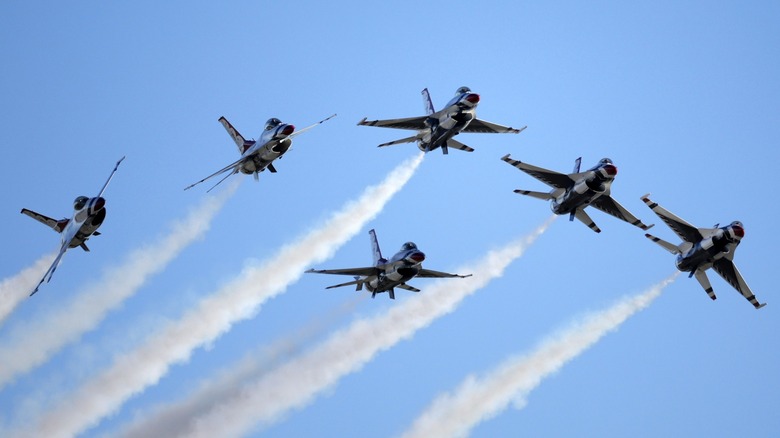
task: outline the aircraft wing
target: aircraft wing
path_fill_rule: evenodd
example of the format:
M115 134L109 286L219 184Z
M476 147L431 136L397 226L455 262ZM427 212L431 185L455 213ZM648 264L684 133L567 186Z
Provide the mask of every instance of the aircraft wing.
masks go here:
M31 293L30 296L34 295L38 290L40 286L44 281L49 282L52 276L59 264L63 256L67 250L69 246L70 240L66 240L63 244L58 254L49 268L35 288Z
M478 119L474 119L460 132L469 133L512 133L517 134L527 128L527 126L517 129L493 123Z
M245 160L249 157L242 157L229 165L206 177L186 187L184 190L187 190L193 187L214 177L224 173L232 169L232 173L231 173L216 184L209 191L215 187L225 179L231 175L238 173L239 165Z
M766 303L759 303L754 295L744 280L739 271L732 261L725 258L722 258L714 262L712 268L726 281L746 298L757 309L758 309L766 305Z
M335 114L334 114L316 123L301 129L290 134L289 138L295 137L296 136L317 126L331 119L337 115Z
M410 286L404 283L394 286L408 291L415 292L420 292L420 289Z
M464 275L454 274L438 271L426 269L420 269L416 276L422 278L454 278L452 277L463 278L469 277L473 274Z
M377 267L362 267L360 268L333 269L329 270L318 270L310 269L304 272L309 273L332 274L339 275L347 275L364 276L377 275Z
M424 123L428 116L421 116L417 117L381 120L368 120L365 118L358 122L358 125L367 126L372 126L389 128L413 130L423 130L429 127Z
M703 239L701 232L697 228L670 212L653 201L649 199L649 195L646 195L641 198L645 204L655 212L657 216L663 220L680 238L687 242L697 243Z
M643 223L620 204L610 196L603 196L603 195L594 200L590 205L606 213L640 228L646 231L654 225L647 226Z
M51 228L58 233L62 232L69 221L69 219L56 220L36 212L26 209L22 209L21 213L26 215L38 221Z
M574 185L575 181L571 179L569 175L534 166L510 158L510 153L501 158L504 161L539 180L552 187L559 189L567 189Z

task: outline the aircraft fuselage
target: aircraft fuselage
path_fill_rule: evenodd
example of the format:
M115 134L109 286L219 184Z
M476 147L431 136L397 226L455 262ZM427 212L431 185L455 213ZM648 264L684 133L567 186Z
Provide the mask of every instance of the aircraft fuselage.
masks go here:
M74 213L73 217L66 226L61 235L63 245L67 242L69 248L79 247L94 234L106 218L105 199L101 197L88 198L84 196L79 196L74 202Z
M246 174L253 174L264 170L276 159L280 157L289 150L292 144L292 140L287 137L294 132L294 126L290 124L286 124L279 122L278 125L267 127L265 131L260 135L260 140L252 144L243 152L242 156L247 159L239 166L240 172Z
M418 146L421 151L426 152L430 151L445 145L447 141L464 130L476 117L476 108L479 101L479 95L471 92L466 92L456 96L446 105L445 109L427 118L425 122L428 128L418 142Z
M611 189L611 185L617 172L615 165L608 165L595 167L586 172L585 176L570 188L551 200L551 210L557 215L569 214L581 207L585 207L601 196L605 195L609 196Z
M712 266L714 262L728 255L733 253L740 242L740 238L744 233L741 227L736 229L732 226L718 228L714 234L693 245L687 250L678 255L676 262L677 269L683 272L692 272L698 269L705 270Z
M387 291L414 278L420 271L422 262L425 258L425 254L419 250L415 246L414 249L402 250L392 256L390 260L386 262L387 266L384 271L375 276L368 277L365 286L369 291L378 293Z

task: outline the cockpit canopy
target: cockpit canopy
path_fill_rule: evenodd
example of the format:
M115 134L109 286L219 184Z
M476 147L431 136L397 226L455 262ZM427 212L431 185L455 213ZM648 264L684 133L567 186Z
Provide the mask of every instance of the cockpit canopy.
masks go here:
M601 165L609 164L613 164L612 160L609 158L602 158L599 163Z
M74 201L74 205L73 203L74 210L80 210L84 208L89 200L89 198L85 196L78 196Z
M417 245L413 242L407 242L403 244L401 250L404 251L413 250L417 250Z
M270 118L266 123L265 128L266 132L282 124L281 120L280 120L276 118Z
M456 95L458 95L471 92L470 88L465 86L461 86L463 87L458 88L456 92Z

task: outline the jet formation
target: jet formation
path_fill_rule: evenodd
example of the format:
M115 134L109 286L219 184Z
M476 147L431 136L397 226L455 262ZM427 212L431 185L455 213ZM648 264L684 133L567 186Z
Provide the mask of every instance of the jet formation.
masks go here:
M507 153L502 160L553 188L546 192L516 189L516 193L548 201L553 212L559 215L569 215L570 222L577 219L597 233L602 232L584 209L591 206L643 230L651 228L611 197L611 188L617 174L617 168L611 159L605 158L588 170L580 171L581 157L577 159L572 173L562 173L535 166L513 159ZM736 220L726 227L696 228L653 202L646 195L641 199L684 241L677 246L647 233L647 237L677 256L677 268L694 276L712 299L716 298L705 271L711 268L739 292L757 309L762 307L733 263L734 252L744 236L744 226ZM426 115L416 117L380 120L361 119L357 125L410 130L417 132L412 136L380 144L379 147L408 143L417 143L418 148L426 153L440 148L446 156L450 148L472 153L474 149L454 139L459 133L521 133L527 126L517 129L477 119L476 109L481 97L466 87L459 87L453 98L440 110L436 111L427 88L421 91ZM391 299L395 299L395 288L416 292L420 290L406 283L415 277L462 278L470 276L429 270L422 267L425 256L413 242L408 242L388 260L382 257L374 229L369 232L373 254L373 265L365 267L323 270L309 269L307 273L353 275L355 280L328 287L328 289L354 285L359 292L365 287L375 297L377 293L387 292ZM259 174L267 169L272 173L278 172L273 163L291 149L293 138L333 118L334 114L316 123L296 131L294 126L275 118L268 119L258 140L246 140L224 116L218 119L237 146L240 158L208 176L188 186L186 190L221 174L227 174L210 188L207 192L237 173L250 174L259 181ZM35 293L44 281L49 281L67 249L77 247L89 251L85 243L90 236L100 234L97 230L105 219L105 200L102 195L124 157L117 162L108 179L96 197L79 196L74 202L74 212L71 219L56 220L27 209L20 211L62 234L62 245L56 258L31 295Z
M356 291L361 291L364 285L374 299L377 293L387 292L390 299L395 299L395 287L413 292L420 292L420 290L407 284L408 281L415 277L424 278L463 278L471 276L471 274L465 275L453 274L437 271L422 268L422 263L426 258L424 253L420 251L414 242L407 242L402 245L401 249L388 260L382 257L375 230L371 229L369 233L373 258L373 265L368 267L322 270L309 269L306 273L334 274L339 275L351 275L355 276L353 281L330 286L325 289L356 285Z

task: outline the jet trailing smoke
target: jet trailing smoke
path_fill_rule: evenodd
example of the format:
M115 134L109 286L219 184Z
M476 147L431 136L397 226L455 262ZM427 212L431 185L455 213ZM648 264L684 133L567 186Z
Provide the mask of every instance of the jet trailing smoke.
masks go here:
M205 234L213 218L237 187L236 183L217 196L208 197L182 221L174 223L169 234L154 243L133 251L122 264L106 270L100 279L86 287L69 302L59 305L48 314L21 323L14 327L10 336L3 339L0 345L0 389L15 377L43 363L66 345L74 341L86 332L95 328L111 310L115 308L141 288L150 276L161 271L187 246ZM36 295L35 299L48 299L44 293ZM38 282L45 269L38 271ZM32 288L25 290L27 295Z
M98 423L102 418L118 409L127 399L154 384L166 373L172 364L187 361L194 349L212 342L231 329L234 323L254 316L265 301L283 292L288 285L300 278L307 266L327 259L343 244L359 232L364 225L381 211L386 203L408 182L423 159L423 153L402 163L378 185L367 188L358 200L349 202L322 225L282 248L275 256L260 265L247 267L241 274L221 287L213 294L203 299L179 320L169 324L153 335L140 347L117 358L112 366L60 401L56 407L32 422L30 428L20 433L50 437L71 437Z
M4 279L0 284L0 326L6 319L21 302L28 297L30 293L56 257L56 253L52 253L42 257L31 266L23 270L14 276Z
M291 410L307 405L320 393L335 384L342 377L360 369L379 352L390 348L402 340L410 338L418 330L427 326L437 318L453 311L463 299L487 285L491 280L501 276L508 265L517 258L544 232L555 218L551 217L531 234L516 240L504 247L490 252L481 260L460 268L455 272L470 271L474 275L468 278L439 280L414 297L393 306L387 312L371 318L356 321L346 328L335 333L322 343L304 354L267 373L255 382L243 382L240 390L233 391L230 398L214 401L215 408L206 415L192 420L192 429L181 431L184 436L211 437L216 429L222 437L242 436L250 432L259 424L268 424L278 420Z
M402 437L408 438L425 437L457 437L468 436L472 428L480 422L496 415L515 399L523 406L528 394L539 385L545 377L557 371L571 360L593 345L607 333L616 329L632 315L648 306L661 294L662 290L676 278L675 274L641 294L623 299L607 309L588 315L572 323L569 328L543 342L532 353L510 359L480 379L469 377L452 393L440 395Z

